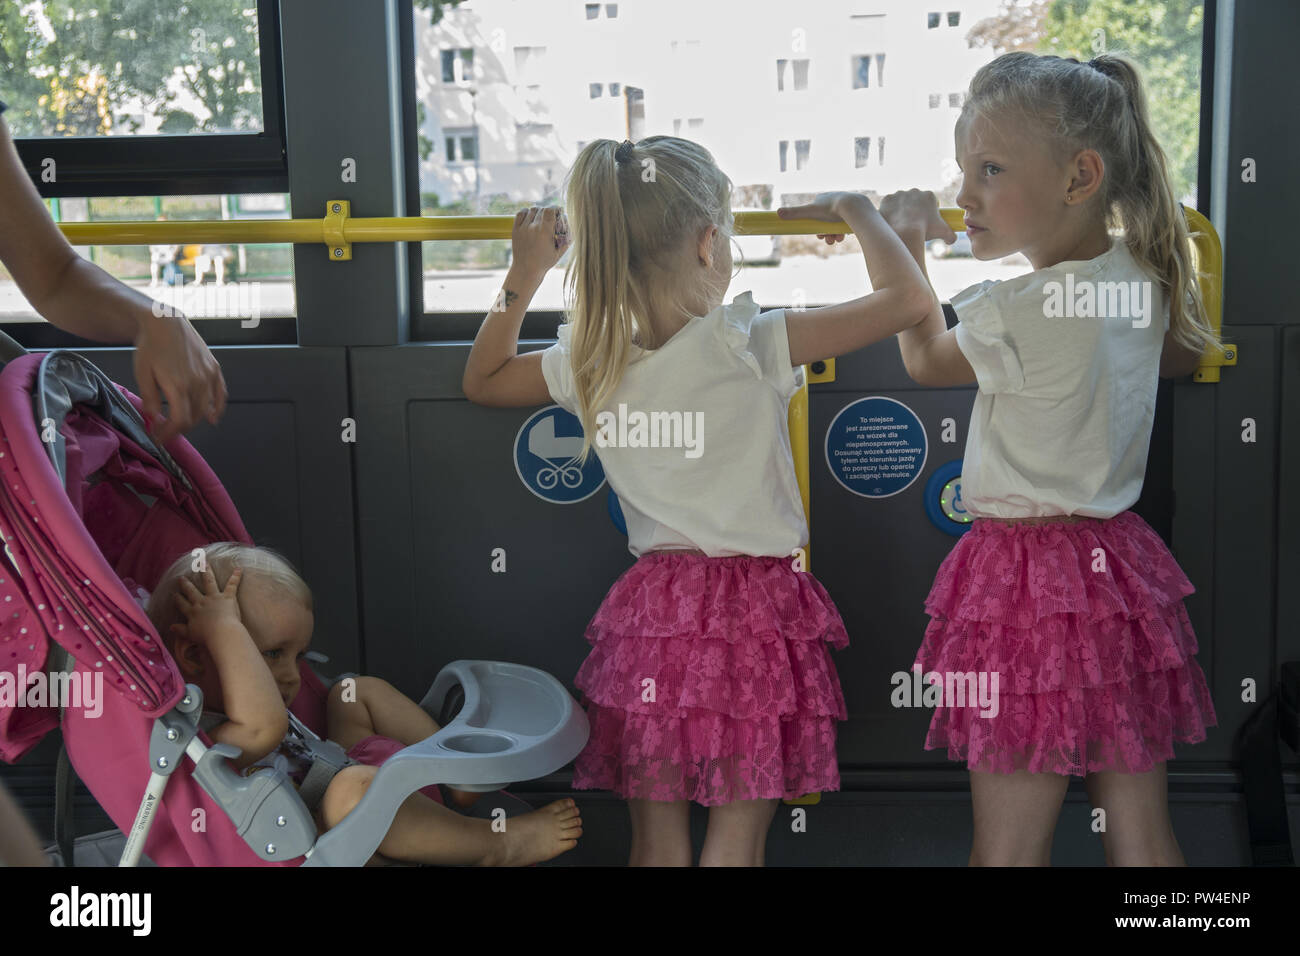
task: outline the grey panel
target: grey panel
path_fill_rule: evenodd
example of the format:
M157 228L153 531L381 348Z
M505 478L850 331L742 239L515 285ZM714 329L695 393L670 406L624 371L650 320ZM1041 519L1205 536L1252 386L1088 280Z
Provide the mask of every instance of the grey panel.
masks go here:
M1277 665L1290 661L1300 661L1300 587L1295 586L1300 580L1300 329L1288 328L1282 331L1281 364L1281 412L1279 436L1278 524L1277 607Z
M519 428L536 409L490 409L471 405L459 391L467 350L465 346L412 345L391 349L351 350L354 405L358 422L357 484L367 669L390 680L408 695L423 694L442 665L459 657L505 659L546 669L569 686L587 651L583 630L611 584L633 562L625 541L607 517L605 490L575 505L553 505L536 497L522 485L513 465L513 444ZM491 571L492 551L505 549L506 573Z
M341 422L348 414L346 365L343 349L284 347L214 349L226 380L229 397L226 413L216 429L203 422L186 435L221 480L255 542L280 550L293 562L313 590L316 608L313 648L331 656L330 671L355 670L360 662L350 449L341 439ZM113 380L136 390L129 351L118 349L81 350Z
M350 200L352 218L405 215L398 41L397 0L371 0L361 14L355 0L282 0L281 7L286 113L286 138L292 211L295 217L323 217L328 200ZM359 243L352 246L352 260L333 262L324 244L303 244L294 246L294 270L301 345L394 344L408 340L409 304L406 243ZM355 182L343 182L343 160L355 160Z
M1277 480L1279 420L1279 393L1276 356L1281 332L1277 328L1225 327L1225 336L1240 345L1243 364L1226 370L1215 390L1214 442L1215 540L1214 643L1208 651L1203 647L1200 658L1210 680L1220 726L1211 733L1221 736L1236 729L1259 705L1242 701L1242 681L1250 677L1259 684L1259 699L1266 697L1273 680L1277 633L1273 614L1276 606ZM1252 443L1242 441L1243 421L1249 417L1256 422L1256 440Z
M1300 95L1300 81L1294 71L1276 69L1293 57L1294 40L1300 33L1300 6L1290 0L1237 0L1232 26L1231 87L1224 195L1215 197L1216 208L1226 203L1226 224L1217 222L1225 251L1225 321L1235 325L1283 325L1300 323L1300 312L1281 307L1294 297L1294 274L1287 227L1300 213L1300 191L1294 175L1295 157L1300 154L1300 131L1294 121L1294 109L1277 109L1278 103L1294 103ZM1255 161L1255 180L1244 183L1242 163L1246 158Z

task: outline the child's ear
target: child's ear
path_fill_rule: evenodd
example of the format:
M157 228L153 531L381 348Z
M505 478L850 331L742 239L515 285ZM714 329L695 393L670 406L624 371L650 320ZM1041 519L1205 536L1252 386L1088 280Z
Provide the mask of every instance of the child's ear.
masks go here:
M173 656L184 677L188 679L202 676L204 672L201 645L185 636L184 628L178 624L171 627L171 635L173 642Z

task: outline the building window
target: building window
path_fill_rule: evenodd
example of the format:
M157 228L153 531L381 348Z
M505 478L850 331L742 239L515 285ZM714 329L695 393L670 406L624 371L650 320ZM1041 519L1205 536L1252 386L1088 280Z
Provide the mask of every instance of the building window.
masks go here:
M871 137L856 137L854 141L855 151L855 168L861 168L867 166L869 161L871 144Z
M870 55L853 56L853 89L870 88Z
M941 94L935 93L931 93L929 96L929 109L935 109L939 107L941 103Z
M793 72L794 88L797 92L808 88L809 60L805 59L793 61Z
M959 25L961 16L960 11L947 12L947 23L949 27L955 27Z
M778 92L785 91L789 82L788 75L790 67L794 67L791 88L796 91L806 90L808 86L809 66L809 59L794 60L778 59L777 64L778 75L777 80Z
M789 142L784 140L779 142L779 170L786 173L788 166L788 152Z
M478 157L477 140L477 133L471 129L450 129L444 131L445 158L448 163L475 161Z
M535 86L543 82L545 78L545 61L546 47L514 47L516 75L516 82L523 86Z
M701 130L704 122L703 118L690 118L685 121L688 131L693 132ZM673 135L679 135L682 129L683 119L676 117L673 121Z
M554 159L553 150L547 149L552 142L554 127L549 124L521 124L516 125L516 133L518 156L518 162L540 162Z
M589 83L589 94L591 99L599 98L602 94L603 85L599 83Z
M589 3L585 5L586 19L591 20L599 18L600 4L596 3Z
M609 95L612 97L617 97L621 95L621 84L616 82L609 84Z
M950 93L948 97L948 103L949 107L960 107L962 104L962 93Z
M806 168L809 162L811 142L810 140L795 140L796 154L796 170L802 170Z
M878 164L883 166L885 145L885 137L882 136L878 138Z
M870 79L872 57L871 53L853 57L853 89L868 88L872 85ZM875 54L876 72L876 86L883 86L883 66L885 58L885 54Z
M618 14L618 3L607 3L605 6L606 17L611 19L613 18L617 18ZM949 14L950 18L953 14Z
M440 50L443 82L459 84L469 82L473 75L473 49Z
M934 29L940 26L941 15L937 12L932 12L928 14L928 29Z

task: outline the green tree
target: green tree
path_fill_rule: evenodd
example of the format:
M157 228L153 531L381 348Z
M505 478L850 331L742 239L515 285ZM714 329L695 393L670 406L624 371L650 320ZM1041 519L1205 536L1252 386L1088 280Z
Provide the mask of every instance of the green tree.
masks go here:
M1203 0L1059 0L1008 3L998 17L978 23L968 36L972 44L990 46L1001 52L1023 48L1086 60L1102 52L1126 55L1138 64L1146 86L1149 114L1154 133L1167 154L1175 194L1179 197L1196 194L1199 135L1201 46L1203 23Z
M171 134L226 131L256 131L262 128L260 53L255 6L247 0L44 0L39 5L0 1L0 68L4 77L4 97L12 110L5 116L16 136L90 135L137 130L140 122L128 114L143 112L162 118L161 132ZM464 0L414 0L415 7L428 13L435 25L446 11Z

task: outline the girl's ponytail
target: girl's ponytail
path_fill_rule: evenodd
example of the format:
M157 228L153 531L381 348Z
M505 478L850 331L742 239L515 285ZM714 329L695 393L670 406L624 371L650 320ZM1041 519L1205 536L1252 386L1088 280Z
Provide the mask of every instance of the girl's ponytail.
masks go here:
M570 348L579 416L585 435L577 461L585 463L596 433L595 418L619 384L630 361L632 344L645 345L654 339L650 308L675 310L682 316L690 315L684 303L702 299L706 281L688 241L709 225L717 225L722 243L731 240L730 182L701 145L677 137L653 136L635 144L601 139L588 144L580 153L566 179L565 194L573 244L565 281L569 299Z
M1170 328L1178 342L1199 352L1218 344L1218 337L1208 323L1194 265L1190 235L1182 209L1174 196L1164 151L1151 131L1144 86L1134 64L1122 56L1102 54L1085 65L1116 82L1123 91L1128 121L1116 123L1116 145L1129 170L1115 170L1119 175L1111 176L1108 196L1125 231L1126 242L1135 260L1159 276L1169 304Z
M567 213L574 243L566 276L572 302L569 317L572 332L570 346L576 391L584 439L579 461L585 465L595 432L595 415L619 381L627 365L634 324L628 305L629 246L627 225L619 184L618 144L610 140L597 140L582 150L569 174Z

